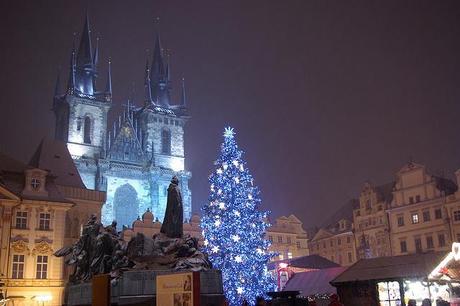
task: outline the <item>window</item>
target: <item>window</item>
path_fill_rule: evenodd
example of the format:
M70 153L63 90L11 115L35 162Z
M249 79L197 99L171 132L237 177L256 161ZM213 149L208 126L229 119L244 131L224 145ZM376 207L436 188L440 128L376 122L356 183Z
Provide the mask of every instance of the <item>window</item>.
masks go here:
M350 243L351 242L351 238L349 237L347 237L347 243Z
M20 279L24 278L24 255L13 255L12 270L12 278L15 279Z
M301 245L299 241L297 241L296 244L297 248L301 248Z
M273 237L271 236L269 236L269 241L272 242L273 242Z
M412 221L412 224L416 224L420 222L419 221L418 213L412 213L411 217Z
M91 120L87 115L84 120L84 143L87 144L91 144Z
M415 245L416 253L421 253L422 251L422 243L420 238L415 238L414 243L415 241Z
M460 210L458 210L456 211L453 212L454 221L460 221Z
M23 211L20 211L16 212L16 228L19 229L26 229L27 227L27 212Z
M164 124L168 124L168 119L166 118L163 119Z
M37 263L36 278L39 279L46 279L47 277L48 260L48 256L44 256L41 255L37 256Z
M407 246L406 241L400 241L400 249L401 253L406 253L407 251Z
M339 245L341 245L341 238L338 238L337 243Z
M326 248L326 244L327 243L323 242L323 248Z
M399 282L395 281L391 281L393 282L379 282L377 285L378 295L380 303L378 304L383 305L401 305L401 296Z
M439 245L440 247L444 247L446 243L445 241L445 237L444 234L438 234L438 239Z
M282 241L282 236L278 236L278 243L282 243L283 239Z
M441 219L442 217L442 213L441 208L437 208L439 209L435 209L435 219Z
M50 213L40 213L39 216L39 229L42 230L49 230L50 228Z
M352 253L350 252L348 252L348 262L351 263L352 261Z
M342 256L340 253L338 257L339 264L342 264Z
M417 203L421 201L421 199L420 195L416 195L415 200Z
M402 216L398 216L397 218L397 222L399 227L404 226L404 216L400 215Z
M433 239L432 236L428 236L426 237L427 249L433 249L434 247Z
M430 211L428 209L427 211L423 211L423 221L426 222L430 221L431 217L430 215Z
M413 197L409 197L409 203L412 204L414 203L414 198Z
M284 255L282 254L279 255L279 260L283 260L284 259Z
M287 237L287 243L290 244L291 242L291 237Z
M175 126L178 126L179 124L179 123L176 119L174 123L175 123Z
M161 136L162 142L162 154L171 154L171 132L168 130L162 130L162 138Z
M292 256L292 252L288 252L287 255L288 259L290 259L294 256Z
M40 179L36 178L32 178L31 181L31 186L33 190L38 190L40 187Z

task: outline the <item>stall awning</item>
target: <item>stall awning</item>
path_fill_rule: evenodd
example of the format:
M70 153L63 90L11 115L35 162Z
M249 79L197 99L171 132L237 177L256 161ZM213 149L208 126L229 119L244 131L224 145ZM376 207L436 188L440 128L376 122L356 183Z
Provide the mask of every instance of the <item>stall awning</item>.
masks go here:
M380 280L400 279L405 278L427 278L430 273L446 255L448 252L432 252L434 253L416 254L384 257L368 259L362 259L357 262L335 278L331 283L335 285L342 283L359 281Z
M336 289L330 285L330 281L332 280L346 269L345 267L334 267L336 268L331 268L313 271L296 273L287 283L283 290L284 291L300 291L302 296L307 296L317 294L329 294L336 293Z
M451 281L460 282L460 243L452 243L452 251L447 254L437 266L433 269L429 275L429 279L434 281L439 280Z
M268 263L268 269L271 270L275 269L280 263L285 263L292 267L300 268L305 269L323 269L335 267L339 267L339 265L321 256L315 254L313 255L303 256L290 259L275 261Z

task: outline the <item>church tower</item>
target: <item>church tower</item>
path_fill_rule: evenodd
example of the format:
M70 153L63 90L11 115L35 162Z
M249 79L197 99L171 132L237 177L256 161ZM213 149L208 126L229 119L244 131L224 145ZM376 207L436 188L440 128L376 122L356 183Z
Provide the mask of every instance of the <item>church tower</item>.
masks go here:
M98 72L98 44L93 50L89 19L87 15L78 50L74 46L71 53L68 84L66 92L62 94L57 81L53 107L56 119L56 138L65 142L86 187L106 192L106 200L101 213L101 222L106 225L117 219L119 231L124 226L130 227L135 220L149 209L160 222L164 219L167 199L167 189L173 176L179 177L183 200L184 220L191 219L191 192L188 186L191 173L185 169L184 134L184 127L189 117L186 105L184 80L182 83L181 101L173 102L171 96L170 62L163 54L159 35L155 38L153 58L150 65L148 60L145 70L144 79L145 98L139 106L128 100L125 108L107 128L107 116L112 104L111 65L109 61L107 83L104 90L99 90L97 86Z
M56 119L55 134L56 139L66 142L70 153L76 163L83 180L87 188L96 189L96 175L95 160L99 158L104 154L106 143L107 115L112 103L111 73L110 61L108 72L106 89L102 91L97 91L96 82L98 75L98 42L93 50L92 45L90 23L87 14L78 50L73 47L70 59L69 76L66 93L60 94L59 87L57 83L53 106Z
M145 72L145 78L144 83L145 95L143 107L137 111L136 116L142 131L142 142L147 155L151 157L152 166L162 169L169 169L179 177L184 200L184 216L191 218L191 193L188 187L188 181L191 176L190 172L185 171L184 134L184 127L189 117L186 105L184 80L182 80L182 87L181 102L172 104L171 96L170 64L163 53L159 34L156 35L153 57L151 67L147 61ZM152 178L154 194L153 205L153 211L164 211L166 201L167 189L170 180L169 175L161 171L155 171ZM160 213L161 219L164 214Z

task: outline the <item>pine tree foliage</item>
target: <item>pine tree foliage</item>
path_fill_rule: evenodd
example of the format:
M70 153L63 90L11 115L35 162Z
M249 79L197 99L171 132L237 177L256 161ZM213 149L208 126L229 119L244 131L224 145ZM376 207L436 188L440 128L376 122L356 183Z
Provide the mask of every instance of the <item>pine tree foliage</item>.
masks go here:
M265 296L266 292L275 290L275 282L267 269L267 264L274 254L268 251L270 244L264 237L266 229L269 225L267 217L268 212L259 211L260 201L258 188L253 185L253 179L243 159L243 152L238 148L233 129L228 127L224 134L224 141L221 147L221 152L216 163L216 169L209 177L210 187L209 201L202 208L202 225L204 240L204 248L215 268L222 271L225 294L231 306L240 306L244 299L253 305L257 296Z

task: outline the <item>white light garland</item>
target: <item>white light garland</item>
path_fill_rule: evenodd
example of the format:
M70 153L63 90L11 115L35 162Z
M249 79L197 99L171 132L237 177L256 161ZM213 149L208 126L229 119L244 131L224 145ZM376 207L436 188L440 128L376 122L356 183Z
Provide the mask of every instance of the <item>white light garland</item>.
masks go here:
M225 209L225 203L224 202L220 202L219 204L219 208L221 209Z

